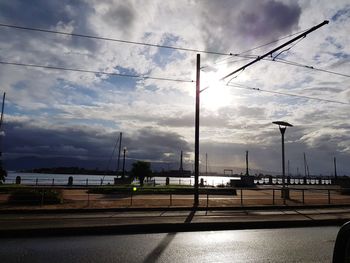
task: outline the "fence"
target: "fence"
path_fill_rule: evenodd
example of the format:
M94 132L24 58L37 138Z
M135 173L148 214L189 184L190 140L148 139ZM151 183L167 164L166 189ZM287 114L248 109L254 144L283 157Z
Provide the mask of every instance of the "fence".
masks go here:
M72 176L67 177L63 178L44 178L46 177L38 178L28 178L18 176L15 178L6 178L5 184L21 184L35 186L64 186L69 184L76 186L87 186L110 185L114 184L114 177L108 176L101 178L96 179L94 176L91 178L79 178L79 176ZM290 178L287 184L292 186L295 185L333 185L332 180L328 178L321 179L311 178ZM209 177L201 177L201 185L206 186L225 186L230 184L230 178L223 177L220 180ZM179 178L169 177L169 183L172 184L194 186L194 178L185 177L183 178ZM282 178L271 178L271 182L268 178L262 178L260 179L255 179L254 183L258 185L282 185ZM155 177L145 181L145 183L156 185L166 185L167 177ZM69 179L70 177L72 178L70 184Z
M77 186L93 186L110 185L114 185L114 177L108 176L108 177L96 179L97 178L86 178L82 179L74 177L75 176L70 176L66 178L27 178L19 176L15 178L5 178L5 184L20 184L32 186L64 186L68 185ZM169 182L171 184L186 185L191 186L195 183L193 178L170 178ZM166 185L166 177L158 177L156 178L152 178L144 180L146 184L156 185ZM70 177L72 178L70 183Z
M94 194L85 189L54 188L59 194L63 201L59 204L52 204L51 197L47 195L44 188L36 187L30 189L37 191L40 195L39 200L36 196L36 205L67 208L111 208L134 207L187 207L193 205L193 193L152 193L144 194L131 191L129 192L117 192L109 194ZM227 194L227 188L225 193L205 193L205 189L202 189L203 193L199 194L199 206L204 207L228 207L251 206L266 206L283 205L283 199L281 196L281 188L253 188L249 189L245 188L232 189L232 193L236 190L236 194ZM322 188L309 188L305 189L295 188L289 188L289 198L286 199L286 205L333 205L346 204L350 205L350 189ZM0 203L2 207L8 207L14 205L24 205L33 203L29 197L23 198L23 200L18 199L10 204L8 201L11 194L2 192L0 195Z

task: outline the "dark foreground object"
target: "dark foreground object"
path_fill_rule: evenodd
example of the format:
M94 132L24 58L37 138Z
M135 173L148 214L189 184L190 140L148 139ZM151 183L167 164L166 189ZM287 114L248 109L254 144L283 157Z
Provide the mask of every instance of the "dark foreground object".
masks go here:
M338 233L334 249L333 258L333 263L339 263L350 262L350 222L348 222L342 226Z

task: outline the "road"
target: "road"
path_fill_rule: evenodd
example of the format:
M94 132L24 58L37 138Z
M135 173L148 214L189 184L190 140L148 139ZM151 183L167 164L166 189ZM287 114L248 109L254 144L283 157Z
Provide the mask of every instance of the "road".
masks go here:
M331 262L333 249L338 227L312 227L304 228L216 231L151 234L90 236L37 238L1 238L0 257L2 262L48 262L52 263L59 262L180 262Z
M283 209L251 209L247 210L243 208L239 210L217 210L199 211L183 210L173 211L169 210L151 211L101 212L87 211L83 212L47 213L41 213L33 211L30 213L4 213L0 214L0 234L2 230L13 230L30 229L75 227L92 226L134 225L143 224L158 224L165 223L170 224L193 223L211 223L226 222L230 223L234 222L238 223L243 222L265 222L268 229L270 221L279 222L285 221L291 223L298 221L307 221L314 222L320 220L341 220L350 221L350 208L343 207L341 208L315 208L293 209L289 208Z

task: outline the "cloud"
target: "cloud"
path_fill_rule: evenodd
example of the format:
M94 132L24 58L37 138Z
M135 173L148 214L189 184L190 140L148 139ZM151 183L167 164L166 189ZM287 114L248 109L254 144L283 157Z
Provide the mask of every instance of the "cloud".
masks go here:
M16 157L32 155L72 156L82 158L104 158L109 155L119 131L123 131L131 156L168 162L177 159L179 150L187 151L187 160L192 159L195 83L120 78L95 74L0 65L1 88L7 92L5 117L7 156ZM313 26L328 18L331 22L308 36L291 49L283 53L284 59L324 69L347 73L350 69L349 59L350 47L345 25L349 21L347 1L276 1L272 0L250 1L199 1L183 0L166 2L158 0L141 2L137 1L62 1L58 4L50 1L23 1L13 0L0 3L0 22L149 43L236 53ZM212 162L240 165L242 152L249 147L252 157L259 152L254 162L257 168L268 170L279 170L279 136L278 129L270 123L275 120L287 120L296 126L288 131L288 148L292 151L291 162L299 161L300 152L306 151L312 155L316 166L329 172L324 164L333 154L346 161L349 154L349 122L347 106L230 87L218 82L221 77L249 61L240 58L201 54L202 66L208 65L201 73L201 87L213 86L201 94L201 151L224 152L221 157L211 156ZM0 27L0 60L111 72L195 80L196 52L173 51L152 47L10 29ZM269 61L261 61L243 71L231 82L255 88L350 102L349 79L316 71L309 68L297 67ZM281 41L252 52L259 55L283 42Z
M133 23L135 18L135 10L133 4L130 2L122 2L122 3L110 5L107 9L108 11L104 14L107 20L107 21L111 26L120 30L127 34L127 32L132 31L133 27Z
M299 16L300 18L301 11L300 7L295 3L290 5L279 2L272 0L273 1L260 2L250 9L251 8L247 8L247 11L242 12L238 17L238 25L240 25L239 31L241 35L245 35L252 36L258 39L261 38L265 39L269 37L273 37L277 35L284 35L291 32L298 24Z
M35 156L42 159L49 158L67 158L75 160L79 164L81 160L99 160L99 167L105 168L103 166L108 160L112 152L114 146L119 136L119 133L109 131L100 126L91 126L79 125L64 127L66 126L46 126L38 125L30 119L23 121L19 120L6 123L5 130L8 135L4 141L3 149L6 161L26 156ZM154 161L175 161L165 153L173 154L173 156L182 150L186 152L192 151L189 145L179 134L172 132L163 132L150 128L145 129L130 133L124 133L122 145L128 148L128 158L149 160ZM45 166L44 161L41 165Z
M301 14L301 8L294 2L288 3L284 3L276 1L267 0L258 2L254 1L200 1L202 15L204 18L201 23L202 34L208 50L222 50L227 52L238 53L237 51L242 51L247 47L255 45L260 42L265 41L270 41L279 36L291 33L298 25L298 21ZM212 14L215 9L215 15Z

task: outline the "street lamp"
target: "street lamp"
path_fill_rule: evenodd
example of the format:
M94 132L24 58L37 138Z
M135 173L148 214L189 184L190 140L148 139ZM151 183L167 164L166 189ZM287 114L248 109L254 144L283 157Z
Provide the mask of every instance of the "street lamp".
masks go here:
M283 204L286 204L286 197L288 196L289 199L289 192L287 195L287 192L285 188L285 162L284 143L284 135L287 127L292 127L294 126L288 123L289 122L279 121L275 121L271 123L278 125L281 133L282 139L282 178L282 190Z

